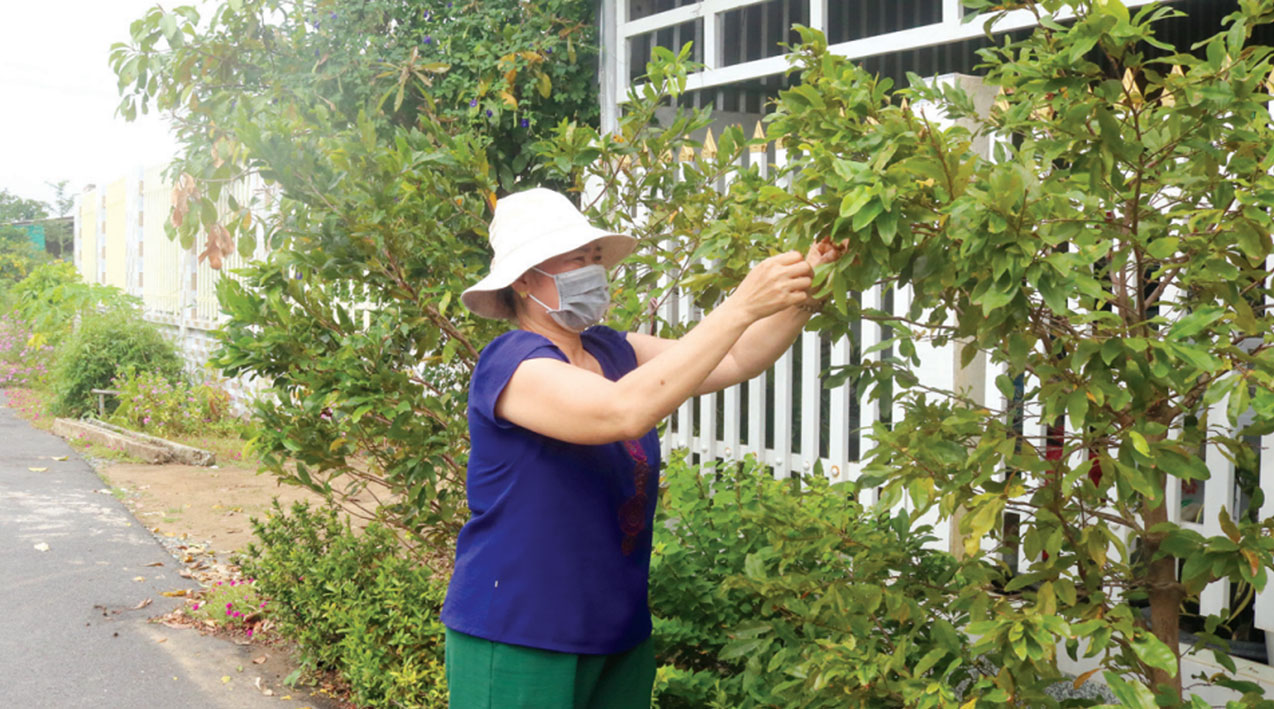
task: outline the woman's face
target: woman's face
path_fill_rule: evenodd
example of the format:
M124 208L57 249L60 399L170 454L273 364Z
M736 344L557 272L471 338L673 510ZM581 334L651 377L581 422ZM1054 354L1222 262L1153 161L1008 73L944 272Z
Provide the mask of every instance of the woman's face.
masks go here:
M587 265L602 263L602 250L599 242L592 243L549 259L536 266L542 273L533 269L524 274L515 284L515 289L524 292L529 292L551 309L559 307L557 290L552 276L561 273L577 269Z

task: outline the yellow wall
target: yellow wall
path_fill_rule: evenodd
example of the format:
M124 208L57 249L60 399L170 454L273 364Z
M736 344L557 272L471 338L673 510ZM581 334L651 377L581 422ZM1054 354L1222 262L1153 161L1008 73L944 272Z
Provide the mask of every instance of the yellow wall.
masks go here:
M81 275L87 282L96 282L98 270L98 253L99 249L97 241L98 216L100 197L98 191L85 192L81 197L80 210L81 239L80 243L79 260Z
M105 255L105 283L127 291L129 285L126 281L127 247L127 238L126 229L127 217L126 213L127 201L126 196L127 180L122 178L106 186Z

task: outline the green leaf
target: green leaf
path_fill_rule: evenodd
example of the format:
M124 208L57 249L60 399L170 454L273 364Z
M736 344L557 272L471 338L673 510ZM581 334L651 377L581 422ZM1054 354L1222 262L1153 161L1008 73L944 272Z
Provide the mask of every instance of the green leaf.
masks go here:
M1067 400L1067 409L1071 426L1077 430L1083 430L1086 423L1089 409L1089 403L1086 390L1076 390L1070 394Z
M1225 310L1217 306L1205 305L1196 309L1174 324L1169 331L1167 337L1174 340L1182 340L1191 338L1201 333L1218 320L1225 315Z
M915 666L912 671L914 676L921 676L928 672L933 666L947 654L947 650L942 647L934 648L927 652Z
M1170 258L1175 255L1179 247L1179 239L1176 237L1165 237L1154 240L1147 246L1146 251L1153 258L1162 260Z
M1134 709L1157 709L1157 703L1153 694L1148 688L1136 681L1127 681L1114 672L1106 670L1103 674L1111 691L1124 707L1130 707Z
M718 656L720 660L727 661L732 660L751 655L756 652L761 648L769 645L771 641L764 638L752 638L727 643Z
M1130 18L1129 9L1123 4L1122 0L1094 0L1093 5L1093 9L1095 13L1110 15L1124 22L1128 22Z
M1150 457L1150 450L1149 445L1143 435L1135 431L1129 431L1129 437L1131 438L1135 450L1145 456Z
M841 218L850 218L857 214L872 198L871 190L867 187L863 186L859 186L844 196L841 203L839 214Z
M1177 670L1177 658L1169 647L1153 634L1145 631L1138 633L1131 643L1133 649L1139 659L1148 666L1161 670L1175 677Z

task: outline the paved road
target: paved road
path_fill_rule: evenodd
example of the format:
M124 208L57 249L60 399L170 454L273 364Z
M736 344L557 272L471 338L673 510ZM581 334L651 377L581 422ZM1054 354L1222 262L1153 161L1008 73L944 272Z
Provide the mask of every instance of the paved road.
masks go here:
M106 493L94 470L59 437L33 428L7 408L0 393L0 707L115 708L231 707L239 709L321 706L325 703L298 691L294 700L280 699L289 692L278 686L277 677L265 678L277 694L269 698L252 685L260 673L250 659L262 652L223 640L146 621L173 608L181 601L163 596L161 592L196 587L195 582L178 576L179 565L117 499ZM132 610L147 597L153 604L141 610Z

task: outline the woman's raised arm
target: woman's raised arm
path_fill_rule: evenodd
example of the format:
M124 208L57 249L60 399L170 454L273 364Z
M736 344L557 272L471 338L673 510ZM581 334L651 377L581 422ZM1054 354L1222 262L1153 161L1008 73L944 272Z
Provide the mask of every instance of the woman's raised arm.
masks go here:
M698 390L752 324L806 301L813 274L810 264L799 252L788 252L762 261L748 275L734 293L689 332L643 363L639 356L639 366L617 382L555 359L531 359L520 364L496 402L496 415L518 425L556 439L580 444L598 444L641 437Z

